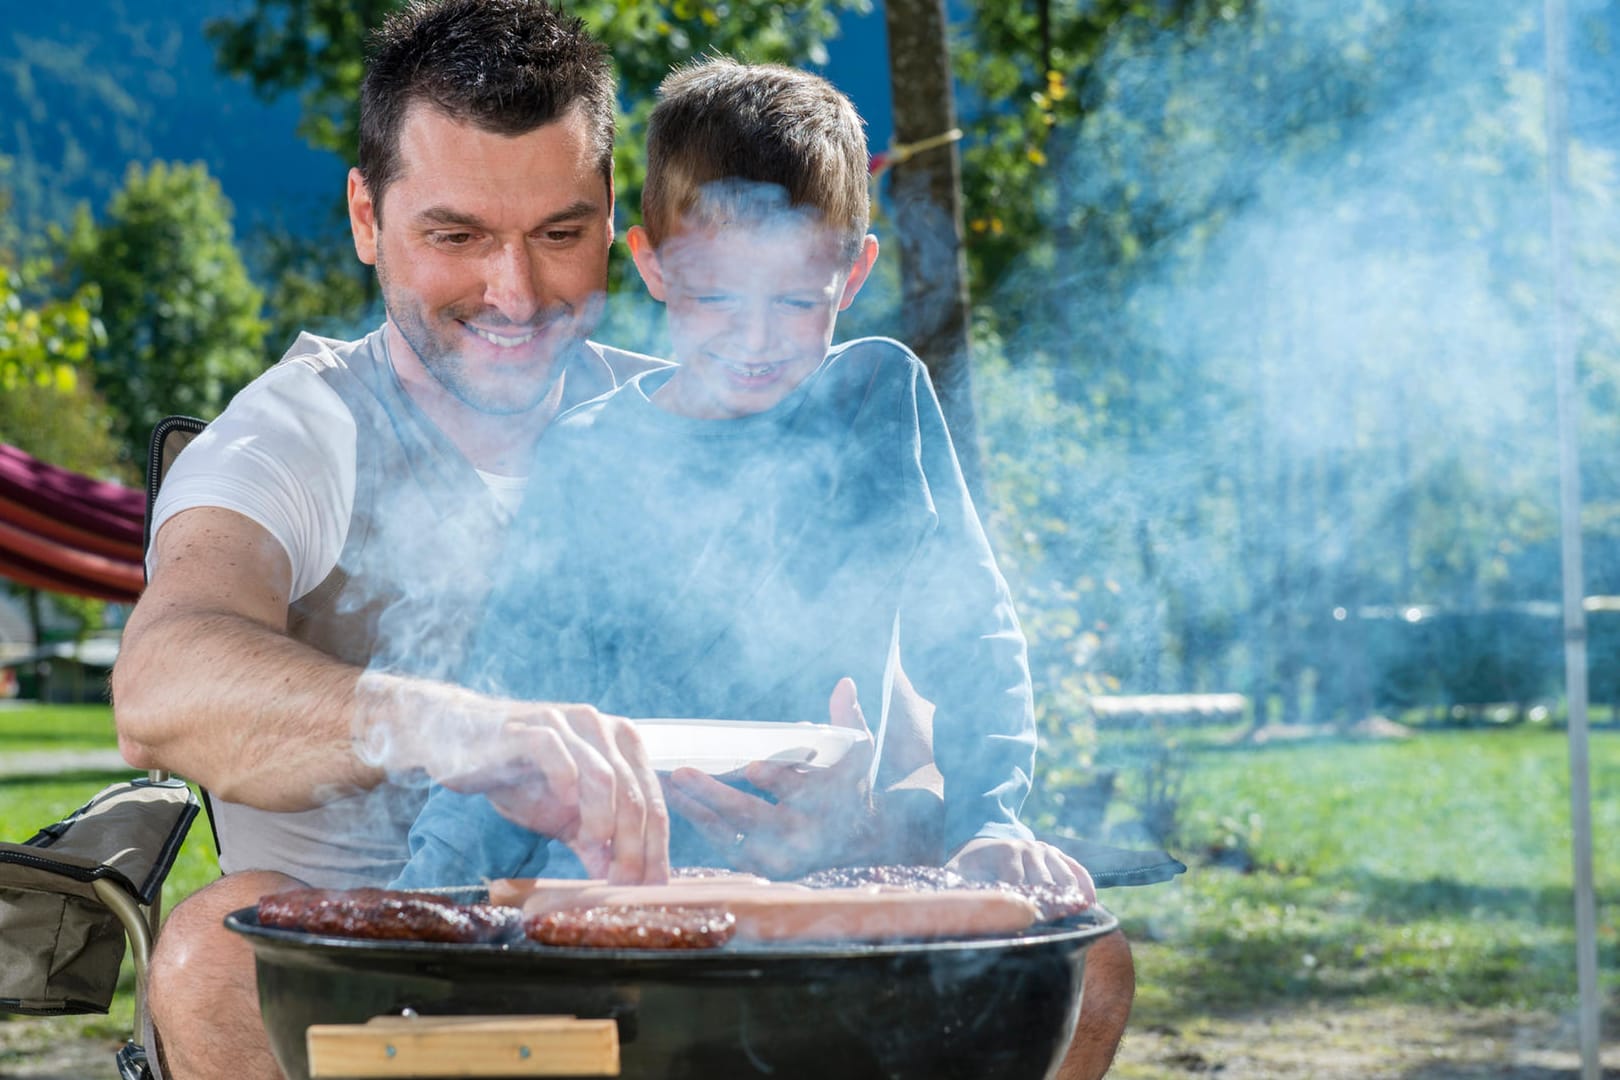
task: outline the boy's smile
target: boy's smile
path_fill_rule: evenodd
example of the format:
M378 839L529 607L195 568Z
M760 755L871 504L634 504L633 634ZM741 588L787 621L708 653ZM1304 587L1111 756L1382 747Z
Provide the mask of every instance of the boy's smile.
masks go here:
M876 240L868 235L853 263L840 255L838 237L826 229L799 219L779 224L744 224L686 229L672 234L654 251L647 233L638 226L629 235L632 254L652 296L666 304L673 356L680 366L655 396L656 403L674 413L701 419L734 418L764 411L779 403L820 366L831 343L838 313L848 306L863 283L877 252Z

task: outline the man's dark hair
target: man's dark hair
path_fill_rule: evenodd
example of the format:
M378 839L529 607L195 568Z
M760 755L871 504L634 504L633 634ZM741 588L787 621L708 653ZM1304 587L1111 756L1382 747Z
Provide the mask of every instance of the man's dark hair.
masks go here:
M870 208L867 143L863 123L850 101L825 79L805 71L774 65L745 65L717 55L695 61L676 70L663 81L647 130L647 168L641 203L644 224L655 247L685 224L708 220L749 219L771 213L771 199L760 199L762 187L776 190L788 207L810 212L839 235L843 254L853 260L868 229Z
M615 110L615 83L602 46L590 36L581 20L542 0L417 0L389 16L370 38L366 73L361 84L358 165L380 220L384 192L400 173L400 136L410 106L420 103L436 109L452 120L505 136L523 135L559 118L577 105L589 121L605 183L611 184Z

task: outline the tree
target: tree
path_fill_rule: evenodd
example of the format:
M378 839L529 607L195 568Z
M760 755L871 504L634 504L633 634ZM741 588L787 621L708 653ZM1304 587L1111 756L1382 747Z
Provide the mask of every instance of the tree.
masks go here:
M1551 375L1543 366L1544 199L1533 17L1501 18L1461 1L1423 5L1280 0L1184 34L1127 20L1083 69L1063 69L1060 86L1083 101L1074 121L1055 124L1025 204L1003 193L1008 236L997 291L980 291L983 337L999 327L1008 363L980 385L996 473L1027 501L1005 512L1025 595L1063 597L1100 636L1085 662L1136 690L1242 689L1286 719L1359 719L1379 697L1378 655L1420 657L1439 638L1407 613L1419 605L1462 613L1482 626L1504 612L1523 615L1530 649L1537 602L1557 597ZM1582 258L1594 281L1611 281L1616 264L1609 155L1579 154ZM1613 431L1617 333L1610 306L1593 301L1580 330L1595 431ZM1491 691L1459 664L1413 663L1435 703ZM999 398L1031 383L1052 397L1053 424L1035 424ZM1613 458L1588 474L1613 531ZM1017 237L1010 222L1027 204L1034 232Z
M618 70L621 98L630 105L616 156L620 202L633 212L642 174L640 128L656 87L673 65L710 50L760 62L825 63L825 42L836 34L838 11L870 11L871 0L806 0L790 5L762 0L734 0L724 5L682 0L666 5L623 4L613 0L583 0L568 5L569 13L582 19L607 49ZM266 101L296 91L304 107L299 131L314 147L331 151L353 165L357 146L358 104L366 35L404 0L257 0L242 17L214 19L205 28L223 72L247 78Z
M970 490L982 499L981 467L974 420L968 333L968 298L963 243L960 168L954 139L956 115L947 41L945 0L886 0L885 11L893 91L894 137L897 146L919 148L893 164L890 194L901 257L901 303L902 337L926 363L936 386Z
M615 152L615 187L620 218L630 224L638 218L639 192L644 173L642 130L657 86L673 65L710 50L761 62L824 63L827 42L837 31L837 12L870 10L871 0L803 0L790 6L764 0L734 0L723 5L682 0L666 5L623 4L613 0L582 0L567 5L569 13L581 17L607 48L618 71L623 112ZM404 0L256 0L242 16L212 20L205 28L222 71L247 79L265 101L296 92L304 108L299 131L313 147L330 151L352 166L357 152L358 102L366 35ZM334 236L326 246L293 253L283 248L270 252L274 280L269 307L279 322L270 342L279 350L303 313L350 319L360 316L370 275L355 277L348 239ZM644 319L614 311L604 332L630 347L657 348ZM610 291L616 291L631 273L628 260L615 260L610 267Z
M94 313L97 297L94 287L82 287L66 300L56 299L42 292L41 281L49 272L46 260L21 252L21 237L12 218L10 191L0 184L0 398L32 391L72 393L92 348L102 340L102 327ZM0 155L0 181L9 174L10 160Z
M1257 0L1185 0L1149 4L1136 0L1097 0L1093 3L1053 5L1052 0L1037 0L1028 4L974 3L968 20L956 30L952 57L964 116L963 195L972 290L981 299L994 295L1010 267L1035 262L1051 267L1059 249L1072 255L1072 245L1052 234L1050 216L1060 206L1089 203L1053 163L1053 157L1094 111L1108 105L1107 70L1100 60L1149 41L1195 43L1216 28L1243 23ZM1097 219L1113 246L1100 237L1096 256L1114 264L1131 251L1130 218ZM977 314L1001 328L1016 324L1017 316L981 306Z
M43 460L84 473L110 479L127 479L118 469L116 448L110 432L111 415L86 376L90 352L105 339L101 324L94 313L98 294L93 286L83 286L65 301L42 294L41 285L49 277L47 261L39 257L25 258L18 253L20 238L10 218L8 193L0 187L0 440ZM101 620L104 602L80 597L56 597L56 605L69 613L81 636ZM8 590L23 597L37 640L43 640L42 595L31 587L8 584Z
M228 203L204 166L158 163L130 166L123 189L114 195L100 224L82 207L65 239L65 264L71 281L98 287L106 341L92 352L95 384L113 410L124 457L144 470L147 437L159 418L177 412L212 418L235 391L263 369L261 295L249 277L235 245Z

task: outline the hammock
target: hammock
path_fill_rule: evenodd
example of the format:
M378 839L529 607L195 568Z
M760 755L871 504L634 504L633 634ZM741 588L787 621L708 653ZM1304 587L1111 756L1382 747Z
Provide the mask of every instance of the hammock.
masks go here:
M0 443L0 577L43 590L127 603L135 602L144 584L143 556L144 493L117 484L102 482L41 461L11 446Z

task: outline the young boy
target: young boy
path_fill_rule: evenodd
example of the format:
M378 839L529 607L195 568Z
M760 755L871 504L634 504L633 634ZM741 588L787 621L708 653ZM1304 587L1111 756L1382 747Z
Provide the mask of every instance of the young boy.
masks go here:
M1038 846L1016 816L1028 791L1036 742L1024 640L964 482L924 366L899 343L873 338L830 347L838 314L854 300L878 253L868 229L867 149L861 121L848 101L824 80L804 72L709 58L667 78L649 124L642 225L629 230L628 244L651 297L665 304L676 366L651 372L554 422L514 523L468 674L472 686L522 699L588 701L615 715L796 721L814 718L839 679L853 675L864 716L876 717L880 758L896 656L921 695L936 703L933 750L945 787L945 852L1010 845L1001 865L1046 881ZM547 840L507 823L482 798L436 789L411 833L412 860L395 885L422 886L537 874L548 864ZM726 865L728 855L676 818L670 848L674 865Z

